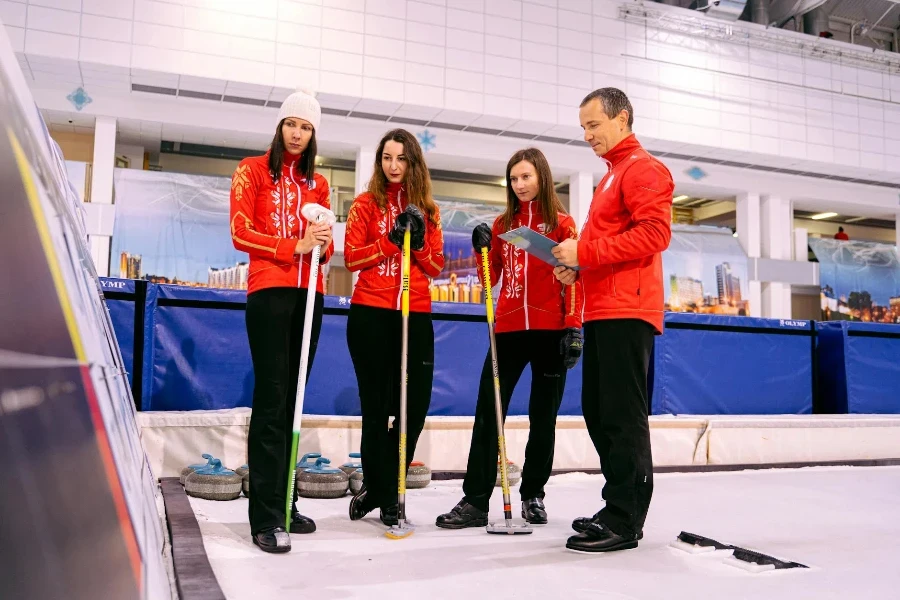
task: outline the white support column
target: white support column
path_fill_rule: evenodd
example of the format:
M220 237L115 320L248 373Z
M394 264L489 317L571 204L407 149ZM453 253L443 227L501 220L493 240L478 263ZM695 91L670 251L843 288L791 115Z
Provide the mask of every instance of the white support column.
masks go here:
M761 213L761 257L785 260L792 260L792 238L793 216L792 205L789 200L775 196L763 196L760 203ZM762 308L764 317L782 319L788 319L792 317L791 300L791 284L776 282L769 282L762 285Z
M895 242L898 252L900 252L900 211L895 216Z
M116 119L112 117L98 116L95 122L94 147L92 164L91 195L90 200L92 204L103 205L111 205L113 201L113 179L115 163L116 139ZM88 231L92 254L98 274L102 276L109 276L110 259L109 255L110 249L111 231L92 231Z
M736 197L736 226L739 242L750 259L761 257L760 196L756 193L749 192ZM749 315L755 317L762 317L762 304L761 283L757 280L748 280Z
M571 175L569 179L569 212L575 221L579 234L584 226L590 206L594 191L593 180L593 173L589 172L578 172Z
M375 151L369 148L361 147L357 149L355 171L355 194L358 195L366 190L370 179L373 173L375 158ZM359 273L358 272L352 272L352 285L354 290L357 282Z
M355 194L358 195L366 190L373 171L375 156L374 150L362 147L357 150L355 170Z

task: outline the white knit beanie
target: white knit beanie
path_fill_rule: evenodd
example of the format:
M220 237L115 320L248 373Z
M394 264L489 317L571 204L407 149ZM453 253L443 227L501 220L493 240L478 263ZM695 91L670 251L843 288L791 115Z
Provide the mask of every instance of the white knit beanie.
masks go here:
M307 121L312 124L314 130L318 130L321 119L321 108L319 103L314 96L314 92L302 89L298 89L297 91L286 98L280 108L278 116L278 123L281 123L283 119L290 117L302 119Z

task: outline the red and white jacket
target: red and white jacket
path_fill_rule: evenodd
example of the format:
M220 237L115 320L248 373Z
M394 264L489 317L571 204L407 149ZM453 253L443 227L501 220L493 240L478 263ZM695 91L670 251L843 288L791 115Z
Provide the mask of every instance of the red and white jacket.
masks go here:
M563 286L553 274L553 267L498 237L503 232L502 215L494 221L489 261L492 286L496 285L502 273L503 280L497 303L495 329L497 333L528 330L559 330L570 327L580 329L582 322L582 298L579 281L570 286ZM578 239L574 218L559 212L557 228L548 232L537 202L520 202L510 229L525 226L558 242L568 239ZM479 267L479 277L484 286L483 272Z
M264 288L281 287L308 288L312 254L295 255L294 250L298 240L302 238L308 226L300 211L302 205L314 202L330 208L330 189L325 178L316 173L311 183L296 174L295 163L299 158L285 151L281 177L275 183L269 169L268 151L265 155L245 158L239 164L232 177L230 200L230 226L234 247L249 254L248 294ZM334 251L332 243L320 255L320 269L316 286L318 292L323 293L323 280L322 265L328 262Z
M344 253L345 267L352 272L359 271L359 276L350 303L382 308L400 310L402 289L401 273L402 251L387 238L398 215L406 208L408 200L402 184L389 183L386 191L388 204L385 210L381 210L372 194L363 193L354 200L349 212L346 225ZM426 216L425 245L420 251L411 250L410 265L410 312L431 312L430 279L438 275L444 267L443 239L439 209L435 214L436 225Z

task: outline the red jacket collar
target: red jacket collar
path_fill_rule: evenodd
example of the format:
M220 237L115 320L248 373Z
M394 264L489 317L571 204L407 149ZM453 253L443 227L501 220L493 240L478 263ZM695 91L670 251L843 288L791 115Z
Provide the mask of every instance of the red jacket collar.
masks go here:
M283 166L287 168L293 168L302 156L303 155L294 155L289 152L285 150L283 153Z
M402 183L397 183L387 182L385 190L386 194L389 199L398 198L398 193L402 193L403 196L405 196L405 189Z
M631 133L610 150L602 156L614 166L630 155L634 151L642 148L634 133Z
M517 212L524 214L532 214L539 215L541 211L540 212L540 207L536 199L528 202L518 201L518 207Z
M285 150L283 153L283 160L282 164L283 168L287 168L294 167L297 162L302 158L302 153L299 157L292 154ZM267 163L271 154L271 147L265 154L266 161Z

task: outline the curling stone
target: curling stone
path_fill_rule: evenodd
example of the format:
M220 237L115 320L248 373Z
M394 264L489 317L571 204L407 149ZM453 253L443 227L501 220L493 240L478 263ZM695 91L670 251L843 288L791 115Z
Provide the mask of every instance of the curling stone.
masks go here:
M349 476L358 469L362 469L362 464L357 460L356 462L352 461L343 464L340 468L343 471ZM358 453L350 453L349 456L352 459L361 459L361 454L357 452Z
M349 488L349 476L340 469L326 467L331 462L326 458L318 458L314 467L305 469L297 473L296 483L299 495L308 498L339 498L344 496Z
M183 486L185 484L185 480L188 475L193 472L200 468L211 465L213 459L212 455L208 454L202 454L202 458L207 459L207 463L189 465L183 469L180 473L180 482Z
M418 489L427 487L431 481L431 471L422 461L412 461L407 473L407 487L411 489Z
M242 477L233 471L223 467L219 459L212 459L211 464L200 468L189 474L185 480L185 490L188 495L199 498L210 500L232 500L239 497L242 489Z
M238 468L234 472L242 477L242 489L244 496L249 498L249 466L245 464Z
M362 468L358 468L350 475L349 480L349 489L353 496L358 495L361 490L364 481L363 470Z
M310 459L317 459L321 458L321 453L307 453L302 456L300 461L295 465L296 471L298 473L305 469L314 467L315 463L310 461Z
M507 473L509 486L512 487L516 485L520 482L522 474L521 468L513 462L508 460ZM500 465L498 460L497 478L496 476L495 487L501 487L501 478Z

